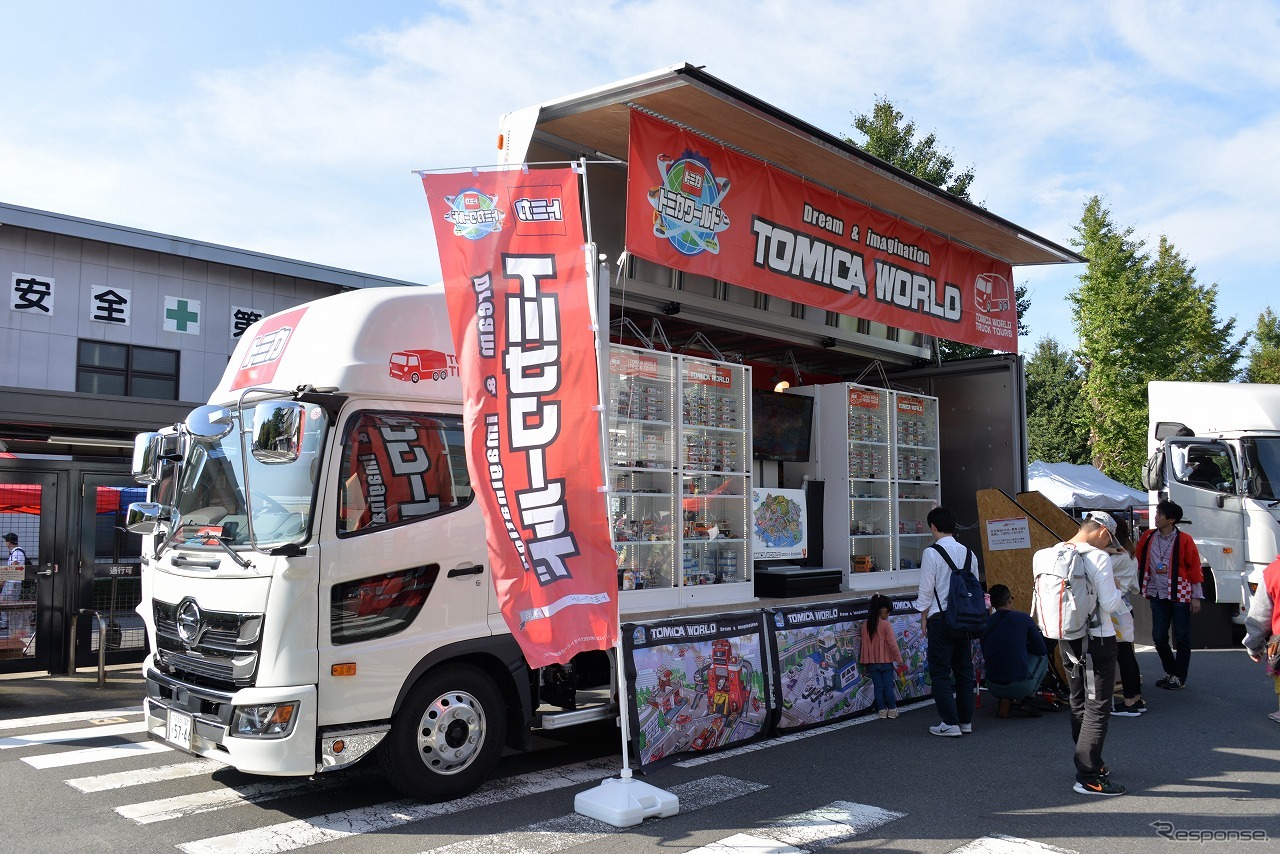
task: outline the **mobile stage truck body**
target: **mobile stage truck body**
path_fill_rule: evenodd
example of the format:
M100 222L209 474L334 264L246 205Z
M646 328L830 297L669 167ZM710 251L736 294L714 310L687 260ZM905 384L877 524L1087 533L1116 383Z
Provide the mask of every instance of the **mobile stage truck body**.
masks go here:
M608 460L580 459L598 494L598 516L576 518L575 531L606 532L608 595L638 628L623 636L639 650L644 639L707 636L706 658L692 643L675 645L655 677L639 687L641 761L722 743L750 717L758 734L782 706L801 726L856 686L845 635L786 635L788 698L774 702L764 680L771 665L713 638L716 614L760 607L752 585L751 492L820 482L829 465L849 488L850 441L814 443L838 449L796 464L751 458L751 389L774 386L774 374L831 388L840 419L817 413L817 431L839 422L856 381L871 376L913 406L910 429L887 411L879 431L932 447L885 459L884 500L919 501L918 479L964 520L976 520L975 489L1023 490L1026 479L1022 367L1016 354L935 365L936 336L1016 344L1010 265L1076 262L1074 254L914 178L694 68L683 65L504 117L500 156L512 165L585 160L588 232L610 269L599 281L600 327L611 332L600 359ZM426 287L348 292L265 318L246 333L210 401L183 424L139 437L134 471L152 486L152 501L132 508L131 529L150 534L140 611L148 630L146 723L152 737L258 775L308 775L346 767L376 749L396 786L424 800L456 797L480 785L505 745L527 748L532 727L557 727L619 715L618 696L606 690L595 706L579 701L578 689L614 684L610 652L595 650L543 667L522 650L503 611L477 494L494 485L467 468L463 422L466 358L456 350L443 288ZM827 524L799 562L836 569L841 599L871 591L913 591L919 572L894 556L919 530L880 531L887 559L855 578L853 532ZM539 171L512 169L512 219L460 183L445 209L432 197L430 211L463 231L557 225L555 201L526 190ZM740 210L733 200L759 178L786 184L799 175L809 188ZM661 140L636 162L635 124L693 136ZM644 620L703 617L707 625L643 631ZM851 496L828 492L823 502L851 523ZM786 525L786 502L770 504L772 524ZM511 541L531 535L508 517Z

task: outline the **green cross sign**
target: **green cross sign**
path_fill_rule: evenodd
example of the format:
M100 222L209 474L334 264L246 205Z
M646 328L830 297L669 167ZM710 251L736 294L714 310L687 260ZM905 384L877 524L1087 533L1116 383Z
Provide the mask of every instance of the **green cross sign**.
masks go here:
M165 308L165 317L176 325L177 331L182 332L188 332L188 324L199 324L199 311L191 311L189 300L177 299L175 308Z

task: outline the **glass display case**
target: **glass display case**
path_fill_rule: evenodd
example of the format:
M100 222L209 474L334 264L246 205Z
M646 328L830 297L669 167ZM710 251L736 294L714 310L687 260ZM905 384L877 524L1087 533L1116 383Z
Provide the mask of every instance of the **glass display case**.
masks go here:
M849 589L906 589L916 584L922 551L933 542L925 519L940 500L937 398L890 390L843 383L798 390L815 397L816 418L820 426L817 459L801 467L802 476L827 481L824 509L823 563L846 570ZM891 579L865 573L896 573Z
M848 495L849 569L858 573L882 570L892 567L892 535L890 447L889 442L890 421L889 392L881 390L849 385L847 389L847 429L840 432L847 437L848 481Z
M750 369L737 365L615 345L611 348L608 417L609 506L623 610L684 604L745 601L752 598L749 549L750 513Z
M895 463L893 484L898 545L895 553L897 568L907 570L920 568L923 550L934 542L926 520L929 511L940 504L937 402L935 398L894 392L894 443Z

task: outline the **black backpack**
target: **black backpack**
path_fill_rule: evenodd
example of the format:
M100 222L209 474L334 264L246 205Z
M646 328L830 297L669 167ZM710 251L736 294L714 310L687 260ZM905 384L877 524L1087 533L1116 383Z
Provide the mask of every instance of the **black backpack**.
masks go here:
M963 571L957 568L945 549L936 543L930 547L937 550L951 570L948 593L948 605L943 612L944 622L952 637L959 640L969 640L981 637L986 627L988 612L984 591L972 571L973 551L967 549Z

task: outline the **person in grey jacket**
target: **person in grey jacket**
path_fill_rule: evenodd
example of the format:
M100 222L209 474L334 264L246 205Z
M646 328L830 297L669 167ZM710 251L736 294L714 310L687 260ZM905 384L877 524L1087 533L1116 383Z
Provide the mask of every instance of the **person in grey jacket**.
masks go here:
M1251 597L1245 624L1246 632L1243 644L1251 659L1256 662L1267 663L1268 674L1272 677L1277 697L1280 698L1280 670L1271 668L1271 662L1266 657L1269 641L1280 636L1280 608L1275 607L1280 596L1280 556L1263 570L1262 583ZM1280 722L1280 709L1268 715L1270 719Z

